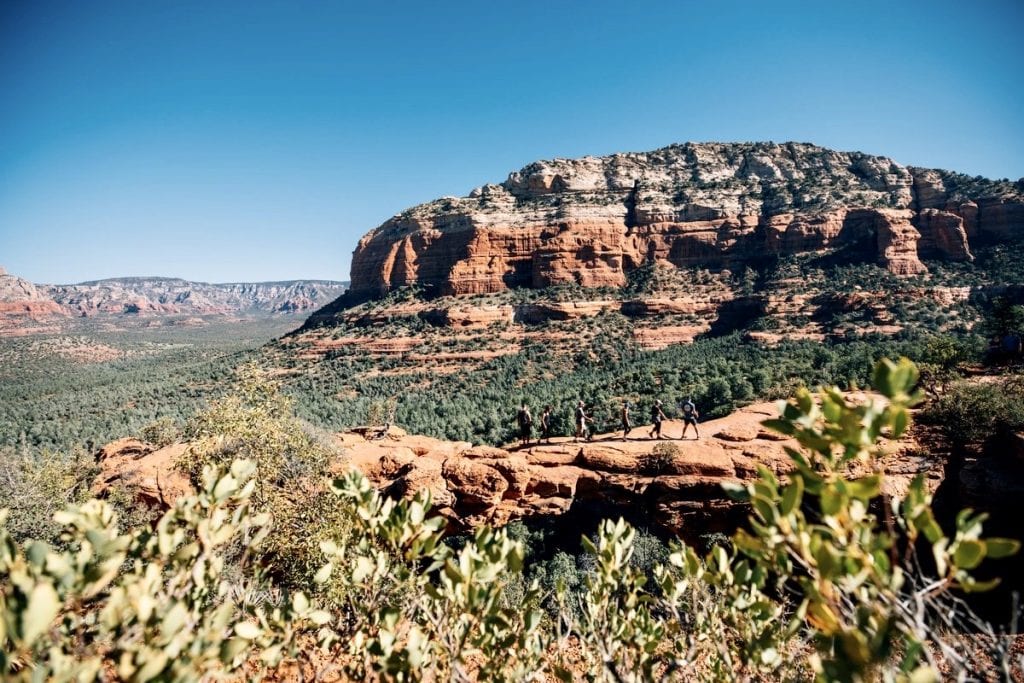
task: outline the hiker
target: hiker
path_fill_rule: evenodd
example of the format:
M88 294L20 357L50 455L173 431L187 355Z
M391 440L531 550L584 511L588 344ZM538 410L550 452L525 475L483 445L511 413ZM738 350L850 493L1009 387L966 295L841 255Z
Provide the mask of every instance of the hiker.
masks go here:
M520 430L520 438L521 446L525 446L529 445L532 435L532 429L533 419L527 404L523 402L517 414L517 420Z
M579 438L586 433L587 442L591 440L591 435L586 423L592 421L590 417L586 413L585 405L583 400L579 400L575 412L575 417L576 429L574 442L578 442Z
M552 406L547 405L542 413L540 420L541 433L537 443L544 439L549 444L552 430Z
M632 426L630 416L631 405L629 401L625 401L622 406L621 411L621 417L623 433L623 441L628 440L629 434L631 432Z
M686 401L682 405L682 416L684 421L684 425L680 440L685 439L689 426L692 425L695 432L695 439L699 439L699 431L697 425L697 420L699 417L699 413L691 397L687 397Z
M667 419L662 407L662 403L660 400L656 400L652 407L651 413L653 424L652 430L649 434L649 438L662 438L661 432L663 420Z

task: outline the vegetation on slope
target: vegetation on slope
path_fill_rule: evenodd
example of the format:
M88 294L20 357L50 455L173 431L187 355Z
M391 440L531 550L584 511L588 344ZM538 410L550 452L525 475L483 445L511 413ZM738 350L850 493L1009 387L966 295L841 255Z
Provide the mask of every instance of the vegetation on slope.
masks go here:
M695 315L662 315L653 320L635 320L614 312L575 320L503 326L468 332L436 326L417 316L390 315L396 305L416 300L416 292L394 292L383 300L363 305L369 311L391 316L386 323L365 328L346 324L316 332L328 341L348 335L370 336L376 340L412 338L416 346L401 353L369 353L358 345L334 347L312 360L302 358L290 338L259 350L264 341L288 331L287 322L268 320L190 328L115 330L84 326L69 335L0 339L0 446L31 458L44 451L72 458L108 441L160 423L175 430L235 382L235 369L249 360L281 374L302 418L327 429L350 427L393 413L396 422L411 430L444 438L494 443L507 441L518 402L527 398L536 412L548 403L556 409L556 434L569 432L572 406L579 398L587 402L602 428L614 426L620 400L632 400L638 418L658 398L672 411L684 396L694 396L704 416L718 416L747 401L787 395L799 384L864 385L872 363L883 355L904 356L931 365L938 337L952 338L960 360L982 358L988 327L978 326L1007 284L1024 281L1024 265L1014 256L1021 245L1015 242L978 248L976 264L933 263L927 276L899 280L874 264L812 256L769 262L732 274L693 269L639 269L623 290L587 290L571 286L542 290L514 290L491 296L459 299L459 304L476 305L670 296L698 289L709 294L732 289L741 296L770 295L794 301L795 310L738 310L718 321L692 344L676 344L662 350L646 350L633 336L638 329L706 324ZM933 287L980 286L967 300L943 304L921 292ZM824 342L799 339L808 328L830 331ZM781 340L776 346L754 342L759 332Z
M955 593L989 588L974 577L979 565L1017 552L1018 542L982 536L983 517L966 511L946 530L937 523L921 478L891 506L882 493L885 475L874 466L885 437L898 437L910 424L908 408L920 399L913 365L878 363L873 383L888 400L851 406L833 389L814 396L801 389L769 427L795 437L803 447L791 453L798 470L783 484L765 469L755 483L731 492L752 505L749 526L704 556L678 542L646 572L633 566L636 532L622 521L603 523L595 540L583 540L593 560L577 593L560 581L546 592L539 582L522 583L525 547L505 532L482 528L458 550L441 543L441 521L431 516L427 494L400 503L383 498L355 471L332 485L349 521L319 545L324 563L307 584L288 590L264 570L277 507L260 512L260 474L274 476L262 463L280 462L282 439L248 441L245 452L257 460L236 460L227 471L206 465L197 494L183 498L155 524L122 530L112 506L94 499L56 515L63 531L57 546L38 541L16 542L0 525L0 672L6 680L94 680L111 671L126 680L190 680L277 667L294 658L307 676L341 671L354 680L536 680L544 676L613 681L718 680L759 676L845 681L882 679L920 682L977 671L985 662L963 656L961 637L948 629L970 615ZM294 423L279 395L254 385L243 409L226 402L203 422L208 435L221 434L228 443L255 428L290 442ZM988 630L993 673L1015 675L1006 642ZM291 453L314 470L320 456L300 448ZM546 599L557 607L552 614L540 608Z
M234 380L234 371L257 347L295 327L295 321L269 318L213 323L199 327L135 328L111 330L102 325L84 323L71 329L68 334L7 338L0 338L0 449L15 449L27 456L43 450L71 455L77 450L88 451L113 439L138 432L147 425L164 417L180 425L210 399L224 392Z

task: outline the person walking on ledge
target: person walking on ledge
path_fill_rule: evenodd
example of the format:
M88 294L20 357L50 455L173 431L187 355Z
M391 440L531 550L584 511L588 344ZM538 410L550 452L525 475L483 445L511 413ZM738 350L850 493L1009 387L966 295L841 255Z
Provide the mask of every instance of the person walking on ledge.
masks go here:
M585 433L587 441L589 441L591 436L587 427L587 423L590 419L586 412L585 405L583 400L579 400L575 412L575 419L576 429L574 442L577 442Z
M523 402L517 414L517 420L520 430L520 446L528 446L532 437L532 427L533 419L527 404Z
M621 417L623 433L623 440L629 440L629 433L631 432L632 426L630 416L631 405L629 401L625 401L621 409Z
M552 424L552 407L547 404L541 416L541 420L540 424L541 428L541 433L538 442L543 440L547 443L550 443Z
M695 434L695 439L699 439L699 431L697 425L697 420L699 417L699 413L691 397L687 397L686 401L682 404L682 414L684 422L683 430L680 439L685 439L688 429L692 424Z
M661 433L663 421L667 418L662 408L662 403L660 400L656 400L652 407L651 415L653 423L653 427L649 435L651 439L656 438L660 439L663 438Z

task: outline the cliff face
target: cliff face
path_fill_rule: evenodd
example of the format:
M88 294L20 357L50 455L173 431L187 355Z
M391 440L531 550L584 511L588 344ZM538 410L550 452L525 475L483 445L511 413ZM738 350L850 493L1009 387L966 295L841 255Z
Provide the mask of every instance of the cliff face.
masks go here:
M24 333L52 331L52 326L46 323L58 317L66 316L66 312L42 290L32 283L8 273L0 267L0 334L9 334L13 331L20 331Z
M647 263L732 268L752 258L849 247L865 250L896 275L924 273L922 258L971 259L971 239L1006 236L1024 226L1024 196L1019 183L985 181L942 171L906 167L884 157L834 151L802 143L679 144L651 152L536 162L512 174L500 185L484 185L463 198L444 198L406 210L364 236L354 252L350 285L354 296L374 297L401 286L418 285L445 295L492 293L515 287L541 287L574 282L588 287L625 285L627 273Z

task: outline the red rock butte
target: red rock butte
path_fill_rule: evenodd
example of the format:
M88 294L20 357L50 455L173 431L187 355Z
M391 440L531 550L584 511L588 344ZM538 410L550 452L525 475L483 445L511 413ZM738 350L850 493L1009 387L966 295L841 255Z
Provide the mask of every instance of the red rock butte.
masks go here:
M846 246L862 248L897 276L926 272L922 259L972 260L971 240L1004 237L1024 225L1024 193L1019 182L984 180L946 171L908 167L884 157L835 151L804 143L686 143L649 152L535 162L513 173L503 183L483 185L462 198L446 197L404 211L362 237L354 253L351 274L352 297L372 298L404 286L419 286L441 295L492 293L515 287L541 287L572 283L588 287L625 285L630 271L650 263L732 269L756 257L825 251Z

